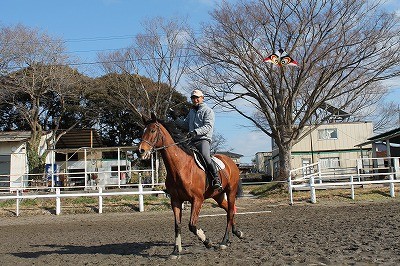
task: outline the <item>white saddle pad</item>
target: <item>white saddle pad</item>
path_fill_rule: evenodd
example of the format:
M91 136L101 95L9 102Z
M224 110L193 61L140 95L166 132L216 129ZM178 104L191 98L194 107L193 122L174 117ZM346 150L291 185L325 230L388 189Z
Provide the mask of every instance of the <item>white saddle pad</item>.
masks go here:
M219 159L216 157L212 156L211 158L214 162L216 165L217 170L219 171L225 168L225 164ZM204 167L200 162L196 154L194 154L194 157L197 165L204 171L205 171L205 168Z

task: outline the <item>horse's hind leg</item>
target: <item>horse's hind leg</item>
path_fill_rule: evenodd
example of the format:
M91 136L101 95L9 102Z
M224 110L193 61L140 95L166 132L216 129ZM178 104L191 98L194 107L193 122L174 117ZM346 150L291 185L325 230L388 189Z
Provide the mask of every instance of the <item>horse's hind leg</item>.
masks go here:
M197 236L203 243L207 248L211 248L212 247L212 243L206 236L203 230L199 228L197 228L197 224L200 211L203 201L201 200L195 200L192 202L191 211L191 215L189 225L189 230Z
M240 238L244 237L243 236L242 232L238 230L236 225L235 222L234 216L236 208L235 206L235 202L236 198L235 193L230 192L230 194L228 191L228 200L225 199L225 195L222 193L218 195L214 198L220 207L224 209L227 213L227 223L225 233L223 238L220 244L220 249L224 249L228 246L230 237L230 231L232 230L233 234L234 234Z
M218 204L220 207L224 209L227 213L227 221L225 233L223 238L219 245L221 249L225 249L228 246L229 242L230 235L230 231L234 222L234 202L232 205L229 200L228 202L225 198L224 192L220 194L213 198Z

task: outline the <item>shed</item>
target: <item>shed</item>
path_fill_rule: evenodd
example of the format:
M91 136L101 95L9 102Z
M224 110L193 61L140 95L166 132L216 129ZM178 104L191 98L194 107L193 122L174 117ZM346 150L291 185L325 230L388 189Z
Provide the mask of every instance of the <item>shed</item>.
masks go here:
M383 155L378 157L400 157L400 128L396 128L386 132L376 135L367 139L367 141L357 145L356 146L361 148L364 146L372 144L373 155L372 156L376 158L379 152L383 152L379 149L379 146L383 146L383 144L386 148L385 150L384 148L385 154L380 154Z
M23 176L27 171L28 167L27 163L26 150L26 143L27 139L29 139L31 135L31 131L12 131L8 132L0 132L0 187L3 188L21 187L23 180Z

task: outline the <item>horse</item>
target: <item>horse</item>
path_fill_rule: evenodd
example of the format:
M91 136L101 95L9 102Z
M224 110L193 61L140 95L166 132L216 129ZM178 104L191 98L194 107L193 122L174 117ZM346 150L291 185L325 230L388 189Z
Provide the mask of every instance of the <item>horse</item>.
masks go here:
M185 201L191 202L191 211L189 225L189 230L200 239L207 248L218 247L213 244L201 228L197 228L200 210L205 199L209 198L213 198L219 206L226 211L227 219L225 233L222 240L219 245L219 249L225 249L229 246L230 231L239 238L243 238L243 233L237 229L234 217L236 210L235 204L239 181L239 169L233 160L227 156L220 154L213 155L217 158L222 161L225 167L219 171L222 185L222 190L214 190L207 182L207 174L202 168L198 166L192 153L185 149L179 142L175 142L166 123L160 120L152 113L150 121L142 115L145 125L145 129L138 147L138 152L141 159L149 159L152 153L159 150L166 167L167 174L165 182L166 190L170 197L170 201L174 216L175 224L175 245L170 258L177 258L182 251L181 230L182 206Z

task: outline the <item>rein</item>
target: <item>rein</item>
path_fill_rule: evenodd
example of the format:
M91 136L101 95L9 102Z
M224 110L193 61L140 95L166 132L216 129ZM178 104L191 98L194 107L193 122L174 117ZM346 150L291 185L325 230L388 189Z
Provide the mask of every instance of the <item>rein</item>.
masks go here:
M164 142L164 139L161 133L160 127L157 121L157 137L154 143L150 143L150 142L144 139L140 140L144 142L145 142L151 146L152 148L150 152L153 153L160 150L167 149L168 147L175 146L188 141L189 139L187 138L181 141L172 143L173 144L166 145L160 146L162 147L156 148L154 147L161 135L162 142Z
M168 147L175 146L187 141L189 139L187 139L177 142L175 142L169 145L164 145L158 148L154 148L153 146L153 151L159 151L157 150L167 149Z

